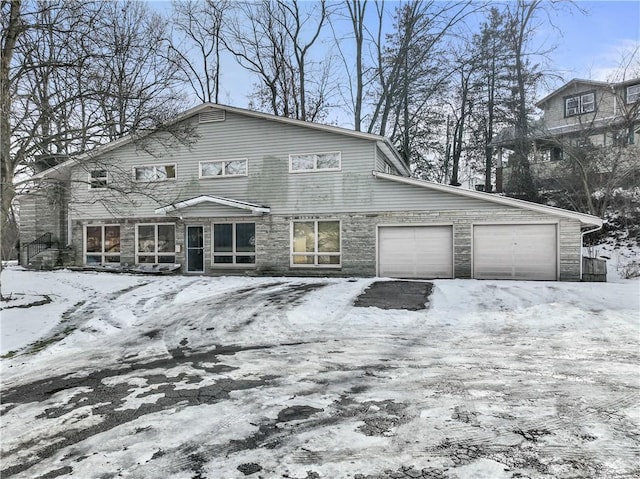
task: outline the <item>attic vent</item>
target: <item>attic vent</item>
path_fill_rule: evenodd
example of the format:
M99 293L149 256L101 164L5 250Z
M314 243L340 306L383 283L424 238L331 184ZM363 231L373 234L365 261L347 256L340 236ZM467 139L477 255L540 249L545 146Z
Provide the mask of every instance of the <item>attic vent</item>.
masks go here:
M225 120L225 110L217 109L212 109L212 110L205 112L200 113L199 118L199 123L217 122Z

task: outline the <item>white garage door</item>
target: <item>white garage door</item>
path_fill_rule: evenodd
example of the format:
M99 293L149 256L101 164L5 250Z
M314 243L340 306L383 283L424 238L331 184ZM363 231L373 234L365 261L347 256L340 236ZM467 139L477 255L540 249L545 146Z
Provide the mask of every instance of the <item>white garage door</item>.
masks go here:
M557 280L557 228L555 224L529 225L476 225L473 229L473 256L474 278L479 279Z
M451 226L408 226L392 227L379 227L379 275L389 277L412 278L453 278L453 235Z

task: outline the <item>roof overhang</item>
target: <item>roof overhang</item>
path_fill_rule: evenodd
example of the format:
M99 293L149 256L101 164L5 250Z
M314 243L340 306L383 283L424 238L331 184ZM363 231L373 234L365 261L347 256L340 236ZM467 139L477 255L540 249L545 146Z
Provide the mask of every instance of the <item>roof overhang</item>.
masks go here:
M479 192L417 179L404 177L373 171L374 177L397 182L430 189L433 190L481 200L512 207L525 209L541 213L548 214L580 221L583 225L602 227L604 221L599 217L535 203L531 202L484 192Z
M175 203L154 210L156 214L166 214L173 211L203 204L210 203L237 208L250 211L254 214L258 215L270 213L270 208L264 206L246 202L217 196L203 195Z

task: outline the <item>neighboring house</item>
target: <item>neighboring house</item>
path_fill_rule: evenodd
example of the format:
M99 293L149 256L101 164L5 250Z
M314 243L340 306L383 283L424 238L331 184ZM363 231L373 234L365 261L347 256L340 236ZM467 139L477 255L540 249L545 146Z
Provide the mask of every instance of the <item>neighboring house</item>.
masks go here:
M615 83L587 80L574 79L542 99L535 105L543 111L543 118L531 125L529 133L532 147L530 161L532 174L543 186L547 180L562 174L568 170L562 167L562 160L568 159L575 150L586 146L593 147L626 146L637 149L640 142L640 78ZM511 172L508 163L508 154L502 150L513 150L515 140L513 130L504 130L493 143L498 149L498 184L506 185ZM615 167L634 168L640 170L639 156L637 153L626 160L626 164ZM609 174L614 167L611 163L601 162L596 167L601 174Z
M184 274L296 275L559 280L580 280L582 235L600 228L603 221L593 216L410 178L409 170L387 139L376 135L289 119L221 105L205 104L188 111L173 122L192 130L192 142L171 142L166 133L156 132L141 141L128 136L35 176L42 186L20 198L22 265L36 267L55 260L66 265L110 265L120 266L178 264ZM52 247L36 255L33 245L42 244L46 234L53 236Z

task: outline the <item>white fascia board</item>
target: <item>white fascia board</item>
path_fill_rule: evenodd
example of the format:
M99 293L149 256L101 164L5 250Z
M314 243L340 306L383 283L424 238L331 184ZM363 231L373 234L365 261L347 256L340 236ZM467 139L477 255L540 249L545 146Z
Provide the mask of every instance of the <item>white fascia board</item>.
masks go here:
M259 214L270 213L270 208L250 203L216 196L206 196L204 195L156 209L155 214L161 214L180 209L182 209L204 203L213 203L251 211L255 214Z
M577 220L584 224L602 227L604 221L599 217L535 203L523 200L501 196L489 193L462 189L457 187L430 182L428 181L409 178L373 171L375 177L415 186L427 188L433 190L481 200L518 208L527 209L533 211Z

